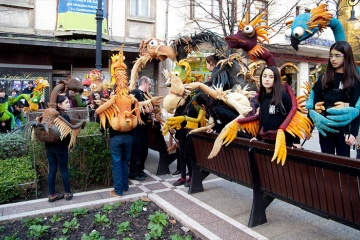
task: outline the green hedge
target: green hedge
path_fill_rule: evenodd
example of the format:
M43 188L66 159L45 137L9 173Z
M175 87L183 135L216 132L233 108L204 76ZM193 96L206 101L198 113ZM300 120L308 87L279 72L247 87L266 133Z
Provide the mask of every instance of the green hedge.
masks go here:
M0 155L4 160L0 160L0 197L0 204L16 196L22 196L26 188L22 184L35 181L35 173L33 165L33 159L35 159L37 176L46 179L48 172L48 165L45 150L44 143L37 141L30 142L24 139L20 133L1 134ZM90 185L95 183L104 185L105 188L112 183L112 166L111 157L109 149L109 139L102 134L99 129L99 124L94 122L87 122L86 126L81 132L76 141L76 145L71 150L69 156L69 170L71 185L72 189L82 190L86 190ZM57 175L57 180L61 183L61 175L59 171ZM37 185L29 186L33 188ZM12 158L8 156L17 156Z
M17 157L21 157L27 155L29 151L29 144L28 140L23 137L20 132L16 132L18 133L10 133L2 134L0 135L1 139L0 144L0 160L4 160L10 158Z
M28 156L16 158L10 158L6 160L0 160L0 203L6 202L10 199L17 196L26 195L28 190L36 188L36 176L33 165L32 157L29 154Z

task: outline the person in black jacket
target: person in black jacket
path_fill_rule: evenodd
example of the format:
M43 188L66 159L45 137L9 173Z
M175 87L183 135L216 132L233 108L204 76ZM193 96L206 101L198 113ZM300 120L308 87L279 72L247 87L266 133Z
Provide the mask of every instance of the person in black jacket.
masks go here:
M283 87L280 74L278 68L275 66L266 66L262 71L260 75L260 88L258 97L258 101L260 105L259 116L260 116L259 135L253 140L260 139L271 144L275 144L276 136L277 131L288 115L292 107L290 96L286 92ZM293 146L295 138L285 131L286 143L287 146Z
M196 98L196 103L206 112L206 116L208 120L211 116L213 118L215 125L211 130L217 133L220 133L223 128L230 122L240 115L239 114L235 109L234 109L230 107L220 100L216 100L205 93L200 93Z
M22 94L29 94L32 98L32 93L35 87L33 85L33 81L28 81L27 83L27 87L23 89ZM29 105L27 101L25 101L24 104L25 107L29 107Z
M148 175L144 172L145 166L145 162L147 158L148 154L148 136L147 127L146 123L150 120L152 109L147 109L145 113L141 113L141 118L145 125L138 124L133 131L133 141L130 162L130 167L129 178L141 181L145 180ZM131 92L139 102L146 100L144 94L150 90L152 82L150 78L146 76L142 76L139 80L139 87Z
M326 110L335 106L337 102L342 102L346 106L354 107L359 99L360 95L360 78L358 74L351 46L345 41L340 41L333 44L330 49L328 64L324 75L319 78L313 88L314 98L313 106L322 101L325 111L321 112L326 118L328 114ZM350 146L353 146L356 142L356 137L358 133L360 118L358 115L347 126L332 128L338 131L337 133L326 132L326 137L319 133L319 139L322 152L325 153L335 154L342 156L350 157ZM344 119L345 122L348 119Z
M48 201L51 202L64 198L64 194L56 193L55 187L56 175L59 167L65 191L65 200L71 200L73 196L70 189L69 173L68 166L69 155L68 150L68 146L70 142L70 133L62 140L57 142L51 143L45 143L46 154L48 162L49 167L48 178L48 182L49 194ZM66 96L58 95L56 100L57 106L57 110L63 118L70 122L70 117L64 112L70 109L70 105L69 100Z

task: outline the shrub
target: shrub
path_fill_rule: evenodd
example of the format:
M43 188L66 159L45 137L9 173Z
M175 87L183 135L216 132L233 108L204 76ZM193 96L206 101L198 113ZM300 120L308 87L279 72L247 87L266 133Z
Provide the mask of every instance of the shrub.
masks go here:
M16 196L24 195L29 189L33 189L36 185L36 176L33 165L32 159L29 154L28 156L17 158L8 158L10 159L0 161L0 203L3 203Z
M0 149L0 160L4 160L13 157L20 157L25 156L28 154L29 150L29 145L28 140L23 137L21 133L4 133L6 134L1 134Z

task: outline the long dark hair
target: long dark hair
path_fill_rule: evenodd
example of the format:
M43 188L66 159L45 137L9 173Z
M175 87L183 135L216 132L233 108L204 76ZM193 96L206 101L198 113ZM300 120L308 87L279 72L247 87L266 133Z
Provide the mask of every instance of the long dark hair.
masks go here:
M58 95L56 101L57 111L58 109L59 111L58 106L57 104L61 104L62 103L67 99L68 99L68 97L63 95Z
M280 73L277 67L275 66L266 66L262 71L260 75L260 88L258 97L258 101L260 104L263 100L266 93L266 89L265 88L262 84L262 80L263 72L267 69L271 70L274 74L274 81L271 94L272 94L272 98L271 103L277 105L279 105L282 101L282 87L283 89Z
M333 44L330 49L329 54L333 48L334 49L344 54L344 59L343 68L344 70L342 84L343 82L343 88L346 89L353 87L356 81L360 81L360 78L357 71L357 66L356 66L353 54L352 49L349 43L345 41L338 41ZM324 76L321 80L324 87L327 88L333 84L334 84L335 80L334 79L336 69L332 67L331 63L331 59L329 58L327 67Z
M205 93L201 93L196 97L196 101L197 105L204 105L206 109L206 114L210 117L214 112L213 106L215 105L216 101L216 100L209 96Z

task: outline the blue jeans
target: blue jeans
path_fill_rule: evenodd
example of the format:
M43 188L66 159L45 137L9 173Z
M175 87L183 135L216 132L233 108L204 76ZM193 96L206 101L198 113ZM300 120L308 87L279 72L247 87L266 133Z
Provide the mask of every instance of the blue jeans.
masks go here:
M54 194L56 193L55 188L55 183L58 166L60 171L65 192L70 194L70 185L68 169L68 148L46 147L46 154L49 166L48 181L49 195Z
M123 193L123 191L127 191L129 188L128 180L129 172L129 164L131 153L132 144L133 136L125 134L123 135L116 135L110 139L110 151L112 159L112 166L114 186L114 190L116 194L121 196Z

